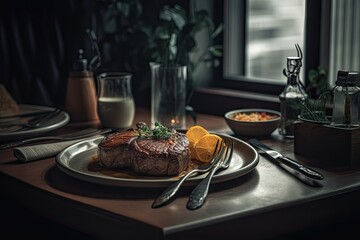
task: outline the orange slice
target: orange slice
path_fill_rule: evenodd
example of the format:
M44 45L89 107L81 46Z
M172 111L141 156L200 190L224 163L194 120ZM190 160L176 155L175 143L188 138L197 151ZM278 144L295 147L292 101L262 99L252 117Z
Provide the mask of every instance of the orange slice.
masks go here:
M189 142L190 148L194 146L195 142L199 140L200 138L209 133L207 130L202 127L198 125L196 125L191 127L187 130L186 135L189 140Z
M191 154L191 159L197 159L196 153L194 147L195 144L200 138L209 133L207 130L202 127L198 125L196 125L191 127L187 130L186 135L189 140L189 147Z
M219 141L223 140L218 135L212 134L207 134L203 136L194 144L194 148L193 146L196 155L196 159L197 159L203 162L210 162L213 156L215 149L217 141L221 142Z
M194 147L190 148L190 158L193 159L197 159L197 156L194 148L192 148Z

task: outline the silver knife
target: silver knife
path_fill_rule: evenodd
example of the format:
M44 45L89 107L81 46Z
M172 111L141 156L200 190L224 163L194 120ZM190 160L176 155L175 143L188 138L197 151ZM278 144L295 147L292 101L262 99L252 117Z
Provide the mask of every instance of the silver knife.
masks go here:
M39 127L43 125L47 122L54 118L61 113L61 110L59 109L55 109L55 111L49 113L44 115L44 116L34 119L31 120L23 126L25 126L31 128L35 128Z
M256 139L250 139L249 142L251 145L264 152L267 156L271 157L277 165L281 167L288 172L296 177L303 182L311 186L323 186L319 180L323 180L324 176L319 172L304 165L299 163L292 159L284 156L278 152L272 149L263 143Z
M33 117L39 115L47 114L52 112L56 110L45 110L47 111L42 111L27 113L23 113L15 115L0 117L0 120L13 120L14 118L18 118Z
M54 118L62 112L60 109L54 109L54 111L47 111L46 113L38 114L36 114L40 116L36 116L28 121L29 122L21 122L11 121L0 124L1 128L2 127L20 126L24 128L16 129L17 130L23 130L27 128L36 128L44 125Z

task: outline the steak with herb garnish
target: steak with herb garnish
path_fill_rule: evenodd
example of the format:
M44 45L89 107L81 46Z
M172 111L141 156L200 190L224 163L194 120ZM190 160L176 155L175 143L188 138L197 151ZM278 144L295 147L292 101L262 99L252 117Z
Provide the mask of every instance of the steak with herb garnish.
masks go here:
M185 134L176 131L172 131L158 123L152 131L143 123L137 123L138 130L133 129L123 132L114 133L107 136L98 144L98 154L102 165L109 168L118 167L130 167L136 172L154 176L174 176L179 174L183 171L187 169L190 159L189 142Z

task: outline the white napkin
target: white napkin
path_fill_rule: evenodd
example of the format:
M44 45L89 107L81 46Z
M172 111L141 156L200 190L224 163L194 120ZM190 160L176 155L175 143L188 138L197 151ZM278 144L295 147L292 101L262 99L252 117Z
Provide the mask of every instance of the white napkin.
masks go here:
M19 160L23 162L28 162L56 156L59 153L67 147L81 141L87 140L99 137L102 135L95 135L97 136L93 136L85 138L74 140L65 141L53 143L50 143L35 145L21 147L17 147L13 149L13 155Z
M13 149L13 153L15 157L21 161L26 162L52 157L56 155L67 147L77 142L83 141L85 139L76 139L78 140L73 140L54 143L41 144L37 145L27 146L21 147L17 147Z

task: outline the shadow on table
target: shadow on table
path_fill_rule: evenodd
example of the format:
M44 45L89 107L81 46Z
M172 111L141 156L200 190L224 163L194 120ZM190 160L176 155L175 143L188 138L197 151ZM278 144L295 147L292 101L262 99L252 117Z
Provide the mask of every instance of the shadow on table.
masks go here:
M90 197L110 199L155 199L165 188L146 188L124 187L103 185L82 181L72 177L64 173L57 167L53 166L46 172L45 179L50 186L58 190L68 193ZM243 191L247 189L250 191L257 187L259 180L259 175L256 169L251 172L238 178L219 183L212 184L209 191L212 192L220 191L241 186ZM182 186L176 196L189 196L194 186Z

